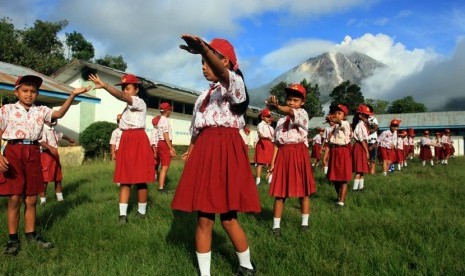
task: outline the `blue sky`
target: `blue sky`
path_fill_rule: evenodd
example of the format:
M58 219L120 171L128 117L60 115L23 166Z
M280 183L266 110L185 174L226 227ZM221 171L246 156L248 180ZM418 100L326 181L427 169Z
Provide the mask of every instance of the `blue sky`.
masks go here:
M209 40L215 37L226 37L235 45L240 65L245 74L249 88L257 87L266 83L309 58L328 51L360 51L388 65L389 71L368 81L363 89L369 97L390 99L385 95L397 84L419 74L428 67L463 57L456 51L463 42L465 31L465 1L345 0L263 0L259 1L221 0L140 0L131 2L119 0L84 0L76 1L54 0L19 0L15 1L1 1L0 6L0 17L10 17L17 28L32 24L37 19L52 21L64 19L70 20L67 32L76 31L81 33L96 47L96 57L111 55L123 55L129 66L128 71L148 78L194 89L202 89L207 85L201 73L199 57L190 55L180 50L177 46L182 42L178 37L183 33L197 34Z

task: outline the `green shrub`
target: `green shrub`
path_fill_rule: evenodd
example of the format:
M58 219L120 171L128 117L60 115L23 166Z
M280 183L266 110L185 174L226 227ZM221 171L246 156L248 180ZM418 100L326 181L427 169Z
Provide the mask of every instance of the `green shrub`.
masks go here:
M98 121L100 122L95 122L90 125L80 134L79 141L85 150L86 158L100 157L105 159L110 152L110 147L109 143L113 130L117 128L117 124L103 121Z

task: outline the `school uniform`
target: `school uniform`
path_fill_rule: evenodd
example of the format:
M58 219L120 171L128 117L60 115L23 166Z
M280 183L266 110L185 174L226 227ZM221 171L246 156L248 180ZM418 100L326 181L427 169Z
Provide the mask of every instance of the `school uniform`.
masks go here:
M244 142L238 131L245 126L244 116L233 113L230 109L231 104L237 104L246 100L245 88L242 78L229 70L229 84L227 88L219 82L211 83L210 89L204 91L198 98L195 104L190 132L192 136L197 138L184 168L171 205L172 209L190 212L195 211L200 211L208 213L225 213L230 211L249 212L260 212L260 205L258 193L249 162Z
M442 141L441 137L437 138L436 137L433 141L434 149L434 156L438 159L436 160L440 160L444 159L444 156L442 148L443 148Z
M318 162L321 158L322 142L323 140L322 135L320 135L319 133L315 135L312 140L312 149L311 158L315 158Z
M432 153L431 148L432 140L428 137L422 137L420 140L420 148L419 159L423 161L428 161L432 160Z
M109 144L111 145L115 145L115 150L117 151L119 147L121 137L122 133L122 130L119 128L117 128L112 132Z
M402 137L398 137L397 141L396 154L396 163L397 163L401 164L404 160L404 141Z
M290 197L304 197L312 194L316 192L316 188L310 158L308 151L308 142L307 138L308 132L308 124L309 118L307 113L303 108L293 109L294 115L292 116L289 115L278 120L275 132L275 143L278 148L277 156L275 161L272 180L270 184L269 195L275 197L285 198Z
M119 127L122 131L119 147L116 153L116 160L114 178L114 183L129 184L145 184L150 182L154 182L155 178L154 160L149 140L145 130L146 105L143 100L136 96L132 96L132 105L127 105L123 112L119 123Z
M408 137L409 143L409 154L412 154L413 157L415 146L415 141L414 136L410 136Z
M407 159L410 149L409 143L409 139L407 136L403 138L403 157L404 157L403 161L405 161Z
M33 196L45 191L40 158L40 150L39 141L41 138L44 122L45 121L51 122L52 110L45 106L38 106L32 105L27 111L18 101L14 104L6 104L1 107L0 118L0 130L4 131L2 137L7 143L3 154L9 162L8 169L4 174L4 178L0 183L0 196L20 195Z
M364 148L362 144L363 141L367 142L369 138L368 127L363 121L359 121L355 128L353 132L353 137L355 141L353 152L353 162L352 171L356 173L370 173L369 161L367 155L367 153ZM367 145L368 147L368 142Z
M157 129L158 139L157 146L158 162L163 166L168 166L170 165L171 157L170 150L165 140L164 134L168 132L169 140L172 141L173 137L171 125L167 117L161 115L157 125Z
M445 157L451 154L451 140L449 136L445 135L443 135L441 140L443 145L443 153L444 157Z
M54 155L47 149L43 149L41 153L41 161L43 177L45 182L57 182L62 181L62 173L60 161L59 156ZM64 137L62 133L57 131L52 127L45 125L43 129L42 136L40 142L44 142L48 144L52 147L58 149L58 141Z
M370 154L370 161L376 161L377 153L377 149L376 145L378 136L377 132L372 132L374 133L369 134L368 140L367 140L369 148L371 147Z
M351 136L351 130L349 122L342 120L341 125L337 124L334 125L333 130L329 135L329 143L330 153L328 171L327 177L330 181L339 182L346 182L352 180L352 159L350 154L350 150L348 146L350 142Z
M393 162L397 161L396 160L395 148L397 141L397 131L392 132L389 129L384 131L379 135L378 140L379 149L382 161L383 160L389 160Z
M273 139L274 141L274 128L266 123L265 121L261 121L257 126L258 138L255 148L254 162L257 164L262 164L267 165L271 164L273 156L274 148Z

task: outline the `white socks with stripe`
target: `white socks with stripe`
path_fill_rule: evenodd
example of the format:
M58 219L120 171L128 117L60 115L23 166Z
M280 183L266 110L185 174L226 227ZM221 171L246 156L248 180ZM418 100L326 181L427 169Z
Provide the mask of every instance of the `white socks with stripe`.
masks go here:
M204 253L200 253L196 252L200 273L201 276L210 276L211 257L211 251Z

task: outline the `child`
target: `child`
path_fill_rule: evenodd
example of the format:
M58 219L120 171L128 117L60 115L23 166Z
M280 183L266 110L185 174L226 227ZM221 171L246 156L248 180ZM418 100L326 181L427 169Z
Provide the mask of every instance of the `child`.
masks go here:
M322 147L323 151L324 151L322 160L323 166L323 171L325 175L327 175L328 169L328 165L330 153L329 141L330 133L332 133L335 124L331 120L331 116L333 115L330 115L325 118L325 122L329 124L329 126L325 128L322 138L323 142Z
M444 134L442 137L443 150L443 154L444 158L442 164L446 165L448 164L448 160L451 154L451 146L452 144L450 136L451 135L450 130L451 129L446 129L444 130Z
M152 148L154 158L155 176L155 181L157 178L157 174L159 162L158 153L158 149L157 149L159 138L158 127L158 123L161 117L161 115L156 115L152 120L153 129L149 137L150 144Z
M148 137L145 132L146 112L146 103L137 95L144 92L141 84L138 78L131 74L126 74L122 76L121 83L115 85L121 85L122 92L100 79L98 75L91 74L89 78L95 85L95 89L103 88L117 99L127 104L121 116L119 127L122 131L118 151L116 151L116 162L113 182L120 183L119 202L119 223L123 224L127 223L127 212L131 188L132 185L136 185L138 193L138 209L136 216L141 218L145 218L147 205L148 193L147 182L153 182L155 178L154 160L152 151Z
M404 164L404 136L404 131L399 131L398 134L396 150L396 157L397 167L398 171L400 171Z
M432 158L432 154L431 147L433 143L429 136L430 133L428 129L423 131L423 136L420 140L420 149L419 158L422 162L422 164L423 168L426 164L426 160L430 162L431 166L434 166L434 162Z
M62 190L62 173L59 155L58 150L58 142L60 139L64 139L68 141L72 144L76 142L71 138L56 130L54 127L57 123L57 119L53 119L52 122L45 122L42 134L42 138L39 142L43 149L41 155L41 160L42 170L44 182L44 191L39 193L40 200L40 204L43 205L46 203L46 198L47 182L55 182L55 190L57 201L64 201Z
M409 128L408 131L409 149L409 154L408 156L410 160L412 160L414 156L415 145L415 141L414 136L415 138L415 132L413 128Z
M240 134L244 142L244 145L248 154L249 151L249 147L253 141L252 136L251 138L251 133L250 128L246 125L241 129L239 130L239 134Z
M209 45L199 37L190 35L181 35L187 44L180 47L193 54L202 54L202 70L205 78L211 82L209 89L203 92L196 101L194 108L191 130L192 136L190 146L184 156L186 163L172 203L172 209L189 212L198 211L198 217L195 237L197 258L201 275L210 275L212 233L215 220L215 214L219 213L222 225L232 242L239 260L238 275L255 275L255 269L250 262L250 253L246 235L239 223L236 212L260 212L260 203L244 143L238 131L245 126L244 115L248 104L248 96L242 75L239 69L233 46L225 39L214 39Z
M443 160L443 153L442 146L443 148L442 141L442 133L440 132L436 132L435 135L435 139L433 140L434 150L434 158L437 164Z
M286 105L279 105L275 96L271 96L267 102L268 106L274 108L278 111L287 116L278 120L275 132L275 142L277 146L274 154L270 171L273 175L269 192L269 195L275 197L273 212L273 225L272 232L276 235L280 236L280 223L286 198L291 197L298 197L300 201L302 221L301 228L304 231L308 230L308 222L310 211L310 201L309 196L316 192L316 187L313 174L311 167L311 163L308 151L308 124L309 118L307 113L303 108L306 97L306 90L301 84L292 84L285 89L286 95Z
M330 134L329 142L330 152L329 164L327 177L329 181L333 182L338 196L338 200L335 205L342 208L345 204L345 200L347 192L347 182L352 179L352 161L349 148L348 146L350 142L351 131L350 124L346 121L346 117L348 114L348 109L344 104L339 104L331 109L331 121L335 123L333 131Z
M167 173L170 165L171 157L176 156L176 152L172 144L172 140L173 138L171 125L168 119L171 116L172 108L168 102L164 102L160 104L160 109L161 115L157 124L157 129L158 139L157 148L158 164L161 164L161 168L159 174L159 179L158 177L159 185L158 192L165 192L165 182Z
M259 185L261 180L262 167L270 165L272 161L274 149L273 141L274 133L274 129L271 125L272 120L270 111L268 108L264 108L260 114L262 121L258 124L257 128L258 136L258 142L256 143L255 150L254 161L257 165L256 174L256 185ZM268 183L270 183L272 178L271 175L268 178Z
M40 234L35 232L37 194L44 191L44 184L40 159L40 152L39 141L41 137L44 122L49 122L53 119L63 118L75 97L80 94L89 91L91 87L74 89L59 110L53 110L45 106L33 105L38 96L42 80L39 76L27 75L18 78L15 84L15 95L18 99L17 103L2 105L0 115L0 138L8 141L3 154L0 157L0 170L4 176L3 181L0 185L0 196L8 196L7 217L9 240L4 249L4 254L17 255L20 250L20 244L18 233L21 206L24 200L24 224L26 240L37 243L41 248L52 248L53 244L45 240Z
M383 161L383 176L387 176L387 173L390 167L392 162L395 161L396 156L395 155L395 150L397 143L397 131L402 120L394 119L390 123L390 129L384 131L379 135L378 140L379 149L382 161Z
M368 117L369 129L368 146L370 154L370 171L373 176L376 172L376 163L378 144L377 142L378 134L377 132L379 128L379 123L376 117L372 115ZM372 106L367 104L368 109L373 114L374 110Z
M321 158L322 146L323 141L323 137L324 129L319 127L317 129L318 133L313 137L312 142L312 149L311 158L314 158L314 162L312 163L312 167L318 166L319 162Z
M109 142L111 150L111 157L114 162L116 159L116 153L119 147L120 140L122 132L122 130L118 127L112 132L111 137ZM121 114L118 114L117 117L117 124L119 125L120 120L121 118Z
M354 182L353 187L353 192L358 190L363 191L364 187L364 174L370 172L369 162L370 156L368 145L369 133L369 126L368 117L374 115L365 104L360 104L356 111L356 115L354 116L353 125L355 125L353 136L355 143L353 151L353 165L352 169L355 174Z
M406 130L403 130L403 136L402 134L403 140L403 158L404 156L403 162L403 166L406 167L408 166L407 161L408 156L409 154L410 148L409 143L409 139Z

